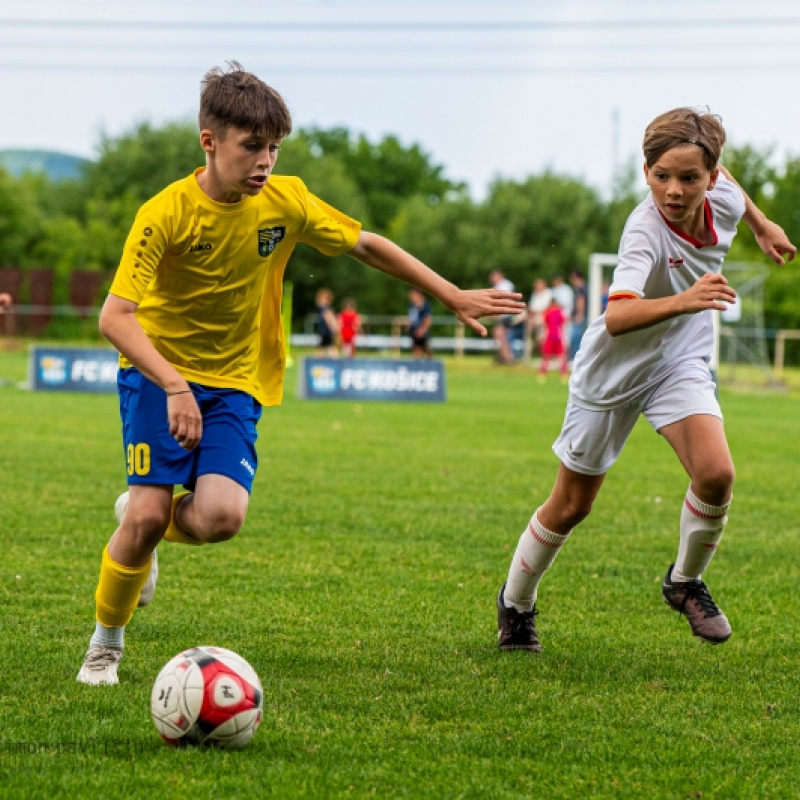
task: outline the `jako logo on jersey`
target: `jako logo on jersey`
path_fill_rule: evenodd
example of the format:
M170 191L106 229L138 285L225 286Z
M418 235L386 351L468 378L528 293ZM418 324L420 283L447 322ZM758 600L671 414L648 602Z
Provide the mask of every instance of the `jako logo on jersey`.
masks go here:
M211 251L213 246L209 243L200 243L198 244L194 244L190 246L190 253L205 251Z
M258 251L260 256L265 257L269 256L274 250L277 245L285 236L285 226L277 226L272 228L258 229Z
M668 260L670 268L676 268L684 265L684 261L682 258L678 258L674 259L670 257Z
M240 465L244 466L245 468L251 476L254 476L255 471L253 467L251 466L247 460L243 458L240 463Z

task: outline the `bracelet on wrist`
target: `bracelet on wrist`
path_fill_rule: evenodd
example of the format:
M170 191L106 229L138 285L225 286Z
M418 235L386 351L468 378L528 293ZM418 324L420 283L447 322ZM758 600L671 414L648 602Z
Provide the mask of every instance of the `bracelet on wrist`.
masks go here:
M192 392L191 388L186 390L172 391L167 391L165 392L167 397L170 397L182 394L188 393L192 393Z

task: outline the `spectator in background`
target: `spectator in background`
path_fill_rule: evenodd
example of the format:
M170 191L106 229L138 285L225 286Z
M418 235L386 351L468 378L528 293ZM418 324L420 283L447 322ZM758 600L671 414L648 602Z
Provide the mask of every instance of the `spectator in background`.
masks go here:
M361 330L361 318L357 311L356 301L351 298L346 298L338 318L339 336L342 352L345 358L354 358L356 350L356 338Z
M496 360L502 364L513 364L514 358L509 339L509 329L513 323L513 315L505 315L497 318L492 328L492 334L497 346ZM513 283L505 277L502 271L494 268L490 273L489 279L493 288L498 290L511 292L515 291Z
M432 323L432 313L431 306L423 292L415 288L409 290L408 328L412 341L412 354L414 358L432 358L432 351L430 345L430 327Z
M570 285L568 285L562 275L557 275L553 277L551 285L551 293L564 311L568 319L570 318L572 313L574 300L574 292Z
M531 296L528 308L528 334L526 340L526 348L525 357L527 361L531 358L534 346L540 353L544 338L544 313L550 304L552 294L544 279L538 277L533 283Z
M559 364L562 381L566 379L568 370L564 331L567 320L566 314L555 298L551 297L550 303L543 315L545 334L542 346L542 357L538 379L540 383L544 383L548 372L551 358L556 356L559 360Z
M572 315L574 300L574 293L572 287L567 283L562 275L557 275L552 279L551 292L565 313L567 321L564 328L564 338L565 342L569 342L570 336L570 319Z
M334 357L338 355L338 350L336 346L336 340L339 329L338 322L332 308L332 304L334 297L333 292L327 288L320 288L316 294L316 302L317 316L315 326L320 339L317 348L317 353L323 353Z
M0 292L0 313L4 312L10 308L12 304L12 298L10 294L5 292Z
M583 273L577 269L570 271L570 280L573 290L573 306L570 321L569 359L574 360L587 326L588 302L586 283Z

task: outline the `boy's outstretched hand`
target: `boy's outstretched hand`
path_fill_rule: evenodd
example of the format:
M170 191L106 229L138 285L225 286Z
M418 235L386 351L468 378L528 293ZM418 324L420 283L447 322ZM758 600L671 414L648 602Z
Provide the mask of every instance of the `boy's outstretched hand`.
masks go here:
M755 236L758 243L763 252L777 264L782 265L786 262L794 259L797 249L790 241L781 227L775 223L767 220Z
M477 320L481 317L490 316L517 315L526 308L520 293L504 291L495 289L483 289L481 290L459 290L453 301L451 309L458 319L483 336L487 336L487 329Z

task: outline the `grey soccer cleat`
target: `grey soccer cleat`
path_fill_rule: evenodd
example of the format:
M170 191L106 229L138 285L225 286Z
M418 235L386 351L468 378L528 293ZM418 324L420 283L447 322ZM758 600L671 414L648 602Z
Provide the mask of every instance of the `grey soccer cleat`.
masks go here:
M662 595L666 603L672 608L685 616L694 635L709 643L716 644L727 641L732 632L729 621L713 600L704 582L699 579L685 582L673 582L671 577L674 563L669 568L662 585Z

